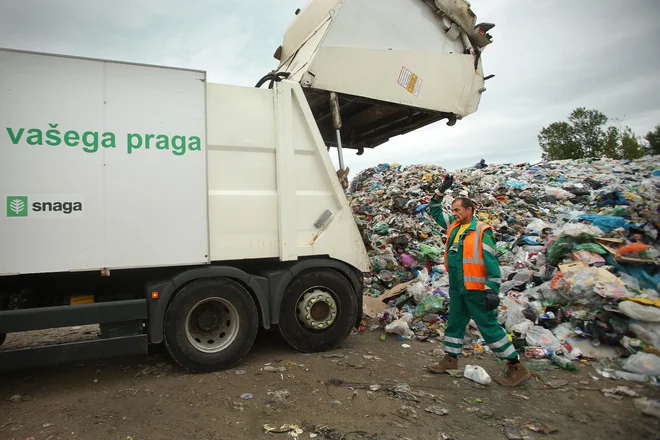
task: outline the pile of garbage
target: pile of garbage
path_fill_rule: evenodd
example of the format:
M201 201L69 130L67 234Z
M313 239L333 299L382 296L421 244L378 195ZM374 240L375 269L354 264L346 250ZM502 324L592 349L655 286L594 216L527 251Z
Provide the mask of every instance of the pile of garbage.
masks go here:
M515 346L527 357L541 363L545 361L571 369L577 359L600 359L599 371L607 377L643 380L660 374L660 245L657 238L660 227L660 156L648 156L637 161L597 160L559 161L514 165L482 165L452 172L455 185L444 195L443 204L448 213L455 197L466 196L476 202L478 217L492 226L496 234L497 248L503 279L498 320L506 329ZM383 328L403 339L443 337L449 305L448 280L443 264L445 233L430 216L428 209L433 193L449 171L439 166L382 164L361 172L351 182L347 195L370 257L373 271L365 276L364 318L361 330ZM473 322L466 336L465 352L489 350Z

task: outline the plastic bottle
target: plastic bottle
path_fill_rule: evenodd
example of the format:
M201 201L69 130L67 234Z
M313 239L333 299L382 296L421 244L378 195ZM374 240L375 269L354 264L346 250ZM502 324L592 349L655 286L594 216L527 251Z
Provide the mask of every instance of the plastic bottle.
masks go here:
M551 355L551 358L557 365L566 370L573 371L578 371L578 368L568 359L553 352Z

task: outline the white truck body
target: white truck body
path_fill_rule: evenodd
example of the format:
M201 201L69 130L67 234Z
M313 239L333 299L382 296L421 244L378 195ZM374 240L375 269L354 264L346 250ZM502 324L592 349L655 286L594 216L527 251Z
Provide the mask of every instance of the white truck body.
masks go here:
M364 244L343 191L348 170L343 166L343 148L360 154L396 136L444 119L450 126L476 110L485 88L480 54L491 41L489 23L478 24L466 0L310 0L294 18L275 54L280 64L251 87L207 83L204 71L0 49L0 297L0 345L17 333L63 327L99 325L98 337L30 347L0 347L0 372L109 357L148 353L148 345L164 343L173 360L190 371L203 373L233 367L249 352L260 328L275 328L293 349L310 353L338 347L362 321L364 274L372 269ZM335 173L329 150L336 146L341 170Z
M282 82L270 90L207 83L205 72L2 50L0 54L0 182L5 210L0 218L0 275L186 265L241 259L278 258L284 262L301 256L328 255L368 271L368 258L332 164L298 83ZM327 209L331 217L314 226Z

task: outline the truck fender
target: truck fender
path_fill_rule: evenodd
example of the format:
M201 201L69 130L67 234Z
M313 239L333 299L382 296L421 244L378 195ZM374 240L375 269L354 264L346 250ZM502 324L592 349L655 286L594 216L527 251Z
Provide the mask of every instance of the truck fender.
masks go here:
M311 259L300 261L291 266L288 271L277 277L271 278L271 303L272 317L271 324L279 324L279 312L284 295L289 284L294 278L304 271L312 269L321 269L325 268L333 269L341 273L350 282L354 289L356 294L358 305L358 318L355 327L359 326L362 319L362 315L361 311L363 306L362 293L362 284L359 278L360 272L355 269L351 266L341 261L330 259Z
M180 273L170 279L151 284L147 287L148 303L148 332L150 342L156 344L163 342L163 329L165 312L171 299L180 288L191 281L205 278L218 277L229 278L240 282L252 292L256 298L256 304L260 312L263 328L269 329L271 320L269 306L268 281L264 278L250 275L243 271L233 267L221 267L213 266L188 270ZM151 292L158 291L158 297L154 299Z

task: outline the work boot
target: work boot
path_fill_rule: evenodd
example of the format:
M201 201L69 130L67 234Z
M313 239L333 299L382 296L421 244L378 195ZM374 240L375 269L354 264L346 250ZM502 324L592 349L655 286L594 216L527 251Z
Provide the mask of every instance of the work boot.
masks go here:
M531 378L531 374L523 364L521 361L516 364L512 364L507 361L505 372L503 376L496 379L499 384L506 387L513 387L517 386L521 383Z
M457 369L458 367L458 358L446 354L444 358L441 362L428 366L427 365L427 370L432 373L439 374L445 373L446 370Z

